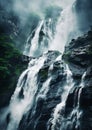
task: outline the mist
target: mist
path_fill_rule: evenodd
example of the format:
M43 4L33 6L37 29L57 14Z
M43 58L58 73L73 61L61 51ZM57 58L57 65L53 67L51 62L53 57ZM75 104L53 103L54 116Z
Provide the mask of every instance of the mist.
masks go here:
M33 23L35 18L37 18L36 21L39 21L40 19L44 19L45 15L45 12L46 8L50 7L51 6L57 6L63 9L67 7L70 4L74 2L75 2L75 0L1 0L0 3L0 9L4 9L8 12L14 12L18 17L20 21L20 24L24 26L26 24L28 24L28 22L32 22ZM92 21L92 0L76 0L75 9L76 11L77 21L79 26L79 30L84 31L86 31L92 24L91 25ZM31 16L32 14L32 18L28 18ZM31 19L32 21L29 20Z
M40 20L45 19L46 14L46 10L49 6L49 8L54 6L54 7L56 6L62 9L63 9L67 6L70 6L68 5L72 3L76 0L1 0L0 3L0 8L1 8L5 10L7 11L5 12L14 13L15 17L16 15L19 21L20 25L19 25L21 29L26 28L24 27L27 25L29 26L30 30L33 30L37 25ZM26 32L26 30L28 29L25 29L25 34ZM11 15L12 14L8 15L11 16Z
M76 37L82 34L88 30L92 24L92 1L90 0L1 0L0 3L0 9L3 9L7 11L3 14L5 14L8 12L10 12L9 17L11 16L11 12L14 13L15 16L17 16L18 20L15 20L14 21L14 17L12 17L13 20L11 20L12 22L17 23L16 21L18 21L18 25L17 26L19 30L18 29L18 33L19 43L17 43L21 46L23 46L23 44L25 44L28 37L32 32L33 31L37 28L38 24L40 21L45 19L46 20L48 16L53 17L54 17L53 21L57 22L56 19L57 16L56 11L57 8L62 10L62 13L68 6L72 5L70 6L74 5L72 10L71 11L70 16L67 11L67 17L64 23L65 24L66 22L66 25L64 26L62 24L62 22L58 23L61 24L63 26L59 26L60 32L64 27L63 31L66 40L66 34L68 35L69 32L69 36L67 40L69 43L71 39L71 34L75 39L74 35L76 35ZM58 43L60 43L62 39L61 38L61 33L60 35L60 41L58 41ZM53 7L58 7L56 8L51 8ZM56 23L52 26L56 25L57 23ZM61 16L62 18L62 14L61 12ZM53 15L51 14L52 12L53 14ZM46 10L48 9L49 11ZM53 9L54 11L51 10ZM55 28L54 30L56 31ZM65 15L64 17L66 17ZM57 43L57 41L55 42ZM72 32L74 33L71 33Z
M77 21L79 26L79 29L84 32L88 30L88 28L89 30L91 25L92 27L92 0L76 0L75 8L76 10Z
M23 22L27 22L26 21L29 16L29 15L33 13L37 15L42 19L44 19L45 14L44 16L45 10L46 8L50 6L57 6L63 8L64 8L70 4L70 1L73 2L74 0L45 0L47 1L43 0L14 0L13 3L13 9L15 13L19 16L20 20L22 20L22 24Z

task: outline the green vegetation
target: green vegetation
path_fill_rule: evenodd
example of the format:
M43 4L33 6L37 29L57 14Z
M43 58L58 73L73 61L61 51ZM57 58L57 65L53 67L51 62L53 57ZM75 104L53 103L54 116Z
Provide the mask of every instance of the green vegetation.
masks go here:
M14 90L15 87L19 76L23 70L27 67L26 65L22 63L22 54L15 48L12 38L10 38L10 36L5 35L1 35L0 38L0 94L4 93L10 90L10 89L13 90Z

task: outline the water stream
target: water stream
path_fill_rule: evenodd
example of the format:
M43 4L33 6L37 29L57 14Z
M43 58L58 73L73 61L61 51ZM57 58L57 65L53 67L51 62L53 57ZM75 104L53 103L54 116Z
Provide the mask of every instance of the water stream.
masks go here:
M51 34L53 34L51 26L52 19L44 20L44 19L40 21L37 27L34 31L34 34L32 38L32 34L28 37L24 53L25 55L37 57L42 54L44 55L39 57L40 58L35 58L30 61L28 65L28 67L20 76L18 81L17 86L14 93L11 98L10 103L8 107L8 122L6 130L18 130L18 129L20 122L25 114L31 109L38 98L41 97L45 99L50 88L50 84L52 80L53 75L50 72L51 68L53 71L53 65L55 61L59 61L62 60L62 55L61 55L58 57L56 57L50 66L48 70L49 71L48 74L47 78L40 89L39 89L37 81L39 72L42 68L47 59L47 55L42 53L49 50L58 50L62 53L63 53L65 45L66 45L67 41L69 41L73 38L79 35L79 32L77 31L74 13L73 10L73 1L72 4L66 7L61 13L61 15L57 23L56 27L56 31L54 36ZM63 87L63 91L61 95L61 101L59 104L58 103L54 109L53 115L51 119L52 127L51 125L51 130L63 130L63 125L58 128L57 129L57 125L58 123L63 121L63 115L61 118L61 116L64 111L65 106L68 94L69 94L70 89L74 86L74 82L72 78L72 74L67 64L63 71L66 71L66 76L67 74L66 81ZM80 97L84 81L85 73L82 78L81 85L80 83L81 88L79 89L78 96L78 102L76 110L73 111L70 116L72 117L76 111L78 112L79 107ZM80 113L77 114L79 114L78 116L79 118ZM48 59L51 60L53 59ZM28 50L29 48L29 52Z

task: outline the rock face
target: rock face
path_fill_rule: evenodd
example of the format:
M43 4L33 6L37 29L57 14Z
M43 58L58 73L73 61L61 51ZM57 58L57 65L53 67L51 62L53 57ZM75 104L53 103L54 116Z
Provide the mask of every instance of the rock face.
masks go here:
M68 63L71 70L73 74L74 79L76 83L75 82L75 87L71 90L69 95L68 96L66 103L66 106L65 115L66 118L67 120L70 114L74 112L74 110L76 111L76 109L78 101L79 99L79 107L77 111L79 111L78 114L79 114L77 118L76 112L75 111L75 116L73 113L72 116L73 117L69 120L74 123L70 123L67 130L91 130L92 128L92 109L92 31L89 31L87 34L81 37L80 37L76 40L72 40L72 42L66 48L63 57L64 60ZM84 81L84 85L82 86L80 84L80 80L84 72L86 72L86 75ZM75 122L79 121L79 125ZM77 119L78 117L80 119ZM82 87L82 89L80 88ZM80 90L81 89L81 92ZM79 96L81 97L78 97Z
M44 64L44 65L40 70L38 73L38 82L37 80L38 88L38 93L36 97L36 101L34 101L34 103L33 108L30 109L28 113L24 115L23 119L21 121L19 126L19 130L37 130L47 130L47 126L48 122L51 117L51 115L53 112L56 105L60 103L61 99L61 94L63 90L63 85L66 80L66 72L64 70L65 65L63 61L59 60L56 60L59 55L62 55L59 52L55 51L50 51L46 54L47 59ZM48 89L46 95L43 96L39 95L39 93L40 89L49 77L51 77L51 80L48 86L47 85ZM44 91L43 92L44 94Z
M53 63L53 68L50 73L53 77L49 87L49 90L45 99L41 97L39 98L38 99L36 103L34 103L34 109L32 109L26 114L24 116L20 123L19 128L18 130L47 130L47 127L50 119L51 119L54 108L60 103L63 89L63 86L66 81L66 74L63 67L65 66L64 64L65 61L68 65L73 75L74 84L75 83L73 88L71 89L69 94L67 98L65 108L63 112L63 122L62 119L62 110L61 113L61 119L59 119L59 121L61 125L61 127L56 124L57 125L55 129L58 130L62 129L63 130L91 130L92 128L92 123L91 125L92 117L92 68L92 31L89 31L88 33L81 37L75 40L73 39L69 45L70 46L67 46L63 55L63 58L64 62L63 61L53 62L53 58L55 54L50 52L48 54L48 59L46 63L44 65L39 72L38 76L38 80L39 88L44 83L48 76L49 72L49 68L52 63ZM51 127L49 126L48 130L51 130Z
M53 117L52 115L53 115L54 110L56 107L61 101L61 97L62 93L64 90L64 85L67 79L66 66L65 61L69 66L70 70L72 71L74 83L75 83L73 87L70 91L68 96L67 97L66 103L64 109L58 112L59 116L60 115L59 119L59 123L55 124L56 125L55 130L88 130L86 129L91 130L92 128L92 123L91 125L92 119L92 31L90 31L85 35L81 37L80 37L76 40L72 40L72 42L67 46L63 55L63 60L60 59L61 55L62 54L57 51L50 51L47 53L43 55L47 56L43 66L39 71L37 75L37 80L38 88L37 93L34 100L33 106L28 112L24 114L22 120L21 120L19 125L18 130L52 130L52 126L51 121ZM2 99L2 103L1 101L0 105L4 106L8 104L9 102L10 97L13 92L15 88L13 83L13 85L9 91L8 90L6 94L5 90L2 96L1 94L0 96ZM18 55L19 57L17 60L17 65L19 62L19 64L21 68L21 64L25 66L31 60L31 56L30 58L25 56ZM50 81L49 85L47 85L48 88L46 92L46 96L39 95L39 92L43 85L47 80L50 76L51 77L51 81ZM16 58L13 57L13 62L16 66ZM22 91L19 96L22 98L23 94L22 95ZM8 123L9 123L8 115L7 117ZM7 101L6 99L7 96ZM62 119L63 116L63 121Z
M63 57L65 60L66 61L69 63L70 67L71 71L72 69L73 74L73 76L81 77L81 76L83 73L88 68L92 65L92 31L89 31L88 34L84 35L85 36L80 37L76 40L72 40L70 44L68 44L70 45L66 47L65 52L63 56ZM72 68L71 67L72 65Z

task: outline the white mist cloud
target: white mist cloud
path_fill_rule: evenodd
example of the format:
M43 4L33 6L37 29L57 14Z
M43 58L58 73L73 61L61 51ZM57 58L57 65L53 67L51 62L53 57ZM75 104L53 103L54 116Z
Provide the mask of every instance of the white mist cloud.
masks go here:
M69 6L67 5L71 4L71 2L75 1L73 0L14 0L14 10L18 15L25 16L26 17L29 13L34 12L42 16L45 8L51 5L51 6L54 5L59 6L63 8L65 8L65 6Z

